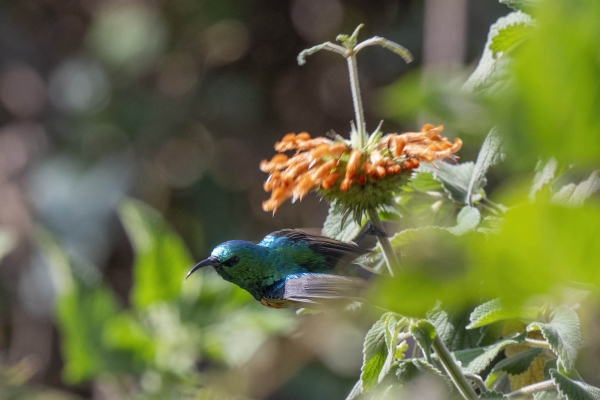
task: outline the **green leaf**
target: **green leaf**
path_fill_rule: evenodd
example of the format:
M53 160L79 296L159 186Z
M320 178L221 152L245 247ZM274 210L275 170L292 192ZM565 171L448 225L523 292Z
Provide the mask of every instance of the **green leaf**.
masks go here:
M551 313L549 323L533 322L527 326L527 331L540 330L549 345L551 350L558 356L558 365L562 367L566 372L571 371L574 367L578 351L583 345L578 317L575 311L567 306L559 306Z
M502 360L494 366L493 371L504 371L511 375L518 375L524 373L529 367L535 358L542 353L543 349L539 348L532 348L532 349L518 353L515 355Z
M552 157L545 163L538 161L535 169L536 171L529 194L529 199L534 202L536 193L542 189L546 185L550 183L554 178L557 170L558 164L557 160Z
M167 301L176 299L181 293L181 287L186 273L193 265L192 259L181 238L169 227L156 210L138 201L130 199L122 202L119 208L119 215L135 251L134 275L134 285L131 292L132 303L137 307L143 307L158 301Z
M517 24L532 24L532 19L527 14L517 11L498 19L490 28L484 50L483 54L477 67L463 86L463 90L476 93L500 95L505 93L512 84L512 79L509 73L509 67L512 59L507 55L502 55L495 58L493 52L490 48L494 39L503 28Z
M419 346L422 350L427 360L432 366L434 365L431 358L431 350L433 342L437 334L434 326L428 321L424 320L420 320L411 325L409 329L410 334L412 335Z
M102 333L105 325L118 311L116 300L110 291L101 287L88 287L77 285L73 286L71 291L60 296L57 302L56 311L59 331L61 332L62 350L65 361L63 372L64 379L71 384L77 383L91 379L102 372L110 370L110 356L103 347Z
M518 23L504 27L500 30L497 35L492 38L492 41L489 47L492 52L494 57L496 57L498 53L508 53L512 51L525 41L531 34L533 27L530 23Z
M600 400L600 389L587 384L583 382L573 380L560 373L556 370L552 369L550 372L552 379L556 384L560 394L568 400Z
M553 195L552 202L569 207L578 207L582 206L586 199L599 190L600 190L600 169L592 173L589 178L577 184L571 183L562 187L558 192Z
M515 10L521 10L519 11L529 12L533 10L539 6L540 0L500 0L500 3L506 4L509 7Z
M485 186L486 182L485 175L490 167L498 163L503 158L502 149L502 138L495 127L489 133L484 141L480 150L471 175L467 190L466 198L469 206L479 199L473 197Z
M453 352L454 357L461 362L463 369L468 372L477 374L484 370L499 353L507 347L521 343L525 340L526 336L525 332L520 334L511 336L494 344L483 348L470 349Z
M449 311L441 308L441 303L438 303L434 309L427 313L427 317L434 325L437 333L446 346L451 351L455 351L477 347L481 335L478 330L467 330L466 326L468 323L468 315L458 310Z
M471 322L467 327L467 329L472 329L493 323L497 321L511 319L521 319L530 320L535 319L538 315L539 309L535 307L522 308L510 307L503 305L499 298L485 303L475 308L470 317Z
M135 357L144 362L151 362L155 356L156 346L155 339L151 335L131 313L124 311L107 321L105 325L102 338L107 347L118 350L131 351Z
M457 217L457 224L453 227L446 229L451 233L458 236L462 235L466 233L475 229L479 225L481 218L480 213L478 209L470 206L466 206L462 208Z
M444 162L435 163L439 169L437 169L430 164L422 163L418 170L421 172L425 171L431 173L435 179L439 180L450 199L458 203L465 204L467 203L467 194L470 182L474 169L474 162L469 162L458 164L451 164Z
M563 399L563 397L559 395L557 391L552 389L548 390L546 390L533 393L533 399L536 400L554 400Z
M344 218L343 207L336 203L332 203L329 210L322 232L323 235L342 241L348 242L353 240L357 236L361 229L360 225L356 223L352 215L350 215Z
M363 364L361 370L361 380L363 393L371 390L386 376L391 367L396 350L396 343L398 332L398 324L397 314L389 312L382 315L380 319L374 324L366 335L363 350Z
M403 384L408 382L421 373L430 374L443 379L446 384L452 389L452 383L450 382L448 377L437 368L426 361L422 359L412 359L408 360L404 360L399 363L396 372L396 376Z

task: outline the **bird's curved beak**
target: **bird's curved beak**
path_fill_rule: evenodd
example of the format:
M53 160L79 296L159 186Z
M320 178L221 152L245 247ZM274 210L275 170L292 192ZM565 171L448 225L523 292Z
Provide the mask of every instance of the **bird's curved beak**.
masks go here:
M185 279L186 279L193 273L197 270L203 267L208 266L216 266L220 265L220 263L216 257L212 256L210 256L210 257L200 262L191 269L187 275Z

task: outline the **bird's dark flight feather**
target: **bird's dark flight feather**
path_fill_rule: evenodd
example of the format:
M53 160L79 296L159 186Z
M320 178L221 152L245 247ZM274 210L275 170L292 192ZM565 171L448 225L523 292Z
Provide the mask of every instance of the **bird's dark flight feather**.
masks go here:
M370 250L364 249L353 243L344 242L320 235L313 235L297 229L285 229L273 232L269 236L278 237L285 237L293 241L301 241L306 243L312 251L322 255L327 259L327 265L330 269L334 269L340 262L347 263L362 255L370 252Z
M363 300L361 296L363 291L366 287L366 282L361 278L341 276L328 274L306 273L303 273L290 276L272 285L265 292L262 302L266 305L279 308L288 307L300 307L317 309L331 306L336 303L345 304L350 300Z

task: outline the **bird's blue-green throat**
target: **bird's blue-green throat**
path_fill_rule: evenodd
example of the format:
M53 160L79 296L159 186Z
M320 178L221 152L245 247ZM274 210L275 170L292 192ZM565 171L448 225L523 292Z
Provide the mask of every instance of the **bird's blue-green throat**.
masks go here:
M358 299L365 285L364 279L354 276L357 268L349 263L368 251L352 243L343 242L322 236L308 234L300 230L286 229L269 234L257 244L248 241L234 240L222 243L213 249L210 257L199 263L188 273L188 277L197 270L205 266L213 266L222 278L239 286L247 291L264 305L276 308L288 307L301 308L325 308Z

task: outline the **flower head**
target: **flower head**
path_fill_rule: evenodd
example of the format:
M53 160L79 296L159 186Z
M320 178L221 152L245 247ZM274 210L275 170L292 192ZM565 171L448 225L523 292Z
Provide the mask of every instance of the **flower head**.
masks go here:
M332 140L324 137L311 138L305 131L299 134L290 133L274 146L278 153L269 161L263 160L260 165L261 170L270 174L264 185L264 190L271 193L271 197L263 203L263 210L275 212L287 199L300 200L312 189L316 189L326 199L339 202L348 209L354 211L356 216L361 215L368 208L376 208L391 201L393 194L409 174L402 174L418 167L421 162L432 162L447 158L456 159L455 153L462 147L462 141L457 138L453 143L440 135L444 126L423 125L421 132L410 132L401 134L371 135L375 140L369 142L365 149L352 149L348 143L341 139ZM286 151L296 151L291 157L286 156Z

